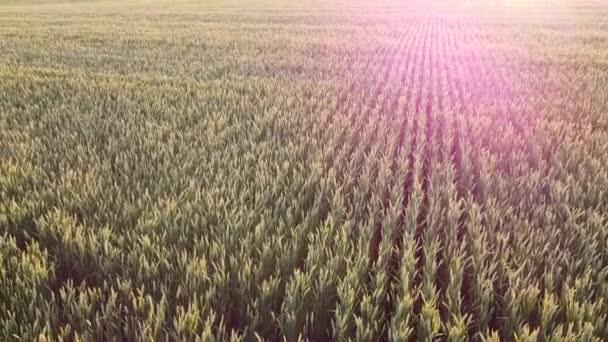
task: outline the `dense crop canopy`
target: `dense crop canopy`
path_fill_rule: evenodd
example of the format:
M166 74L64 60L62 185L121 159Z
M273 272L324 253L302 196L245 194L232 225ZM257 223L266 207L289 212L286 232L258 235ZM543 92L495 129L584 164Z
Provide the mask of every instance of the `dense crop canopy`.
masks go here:
M201 340L474 341L608 341L608 7L593 1L325 1L173 2L163 1L18 2L0 1L0 340L47 341Z

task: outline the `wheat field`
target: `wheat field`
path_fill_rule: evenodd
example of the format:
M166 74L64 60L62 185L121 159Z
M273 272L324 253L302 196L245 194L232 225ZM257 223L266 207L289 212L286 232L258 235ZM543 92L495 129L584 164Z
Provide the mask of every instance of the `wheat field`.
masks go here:
M285 0L125 1L0 0L0 341L608 341L608 5L601 1L569 0L289 1Z

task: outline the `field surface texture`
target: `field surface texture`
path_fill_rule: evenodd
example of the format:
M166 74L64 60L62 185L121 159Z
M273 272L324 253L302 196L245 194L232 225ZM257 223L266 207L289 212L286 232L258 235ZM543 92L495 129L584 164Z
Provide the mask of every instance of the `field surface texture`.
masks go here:
M303 1L97 1L69 2L0 0L0 341L299 341L608 341L608 3L601 1L488 0L371 2Z

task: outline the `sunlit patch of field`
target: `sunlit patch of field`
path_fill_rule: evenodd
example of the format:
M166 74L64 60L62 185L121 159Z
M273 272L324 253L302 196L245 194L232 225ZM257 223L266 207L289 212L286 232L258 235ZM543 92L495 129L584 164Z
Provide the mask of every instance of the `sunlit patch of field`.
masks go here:
M453 341L606 341L608 337L608 7L600 1L573 0L427 1L138 1L0 0L0 340L262 340Z

